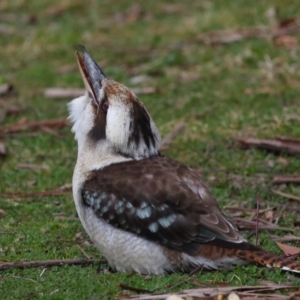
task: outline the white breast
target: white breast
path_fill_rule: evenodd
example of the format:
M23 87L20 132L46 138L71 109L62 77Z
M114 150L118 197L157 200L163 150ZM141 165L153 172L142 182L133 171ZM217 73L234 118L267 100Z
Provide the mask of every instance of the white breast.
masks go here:
M111 156L104 153L102 148L102 152L106 159L97 164L93 159L93 156L82 156L78 155L78 159L73 176L73 192L74 200L78 215L85 230L88 234L95 245L106 258L110 266L121 272L132 271L142 274L163 274L167 271L172 271L172 265L164 254L161 246L141 238L135 235L125 231L117 229L98 218L92 209L82 204L81 189L86 179L89 172L94 169L98 169L110 164L123 161L127 161L129 159L119 156Z
M163 253L162 247L128 232L115 228L96 217L92 209L87 207L84 214L85 218L85 223L89 234L92 240L100 251L106 258L110 266L120 272L135 272L141 274L163 274L167 271L172 271L172 265Z

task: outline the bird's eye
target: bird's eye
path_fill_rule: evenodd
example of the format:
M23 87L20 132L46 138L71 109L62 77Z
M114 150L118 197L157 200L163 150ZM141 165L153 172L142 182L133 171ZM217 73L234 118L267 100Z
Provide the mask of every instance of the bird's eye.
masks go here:
M104 112L108 112L107 111L109 107L109 102L106 100L102 102L101 107Z

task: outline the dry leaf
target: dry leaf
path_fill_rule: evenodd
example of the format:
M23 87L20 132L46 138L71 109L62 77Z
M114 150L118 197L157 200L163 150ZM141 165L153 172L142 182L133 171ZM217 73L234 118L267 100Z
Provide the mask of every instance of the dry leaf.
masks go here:
M230 300L240 300L240 298L237 293L233 292L229 292L231 293L229 294L227 299Z
M280 157L277 159L278 163L279 163L285 166L288 166L290 164L288 160L286 158Z
M47 8L42 12L41 12L40 16L43 17L54 16L58 16L64 13L69 10L73 7L77 5L77 3L73 3L72 2L68 3L63 3L55 4Z
M297 24L299 21L297 19L293 18L288 18L280 20L278 24L278 28L282 29L297 25Z
M271 222L273 220L274 216L274 212L272 210L268 210L270 211L265 212L265 216L267 220Z
M299 46L297 38L292 36L284 35L286 36L281 36L274 38L274 45L276 46L283 47L288 50L290 50L297 49Z
M5 145L4 141L1 141L0 139L0 157L5 157L7 153L6 149L6 145Z
M9 93L13 90L13 86L10 84L2 84L4 85L0 85L0 94L1 96Z
M184 300L184 299L174 294L175 295L171 295L166 298L166 300Z
M281 250L283 251L286 256L288 256L300 254L300 248L293 246L287 245L277 242L276 243Z
M4 216L7 215L7 212L4 210L0 208L0 215Z

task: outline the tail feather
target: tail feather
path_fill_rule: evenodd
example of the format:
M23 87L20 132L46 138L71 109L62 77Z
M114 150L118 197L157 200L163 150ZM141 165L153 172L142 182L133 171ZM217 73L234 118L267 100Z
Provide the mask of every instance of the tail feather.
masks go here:
M251 262L254 262L268 267L279 268L283 270L291 271L296 273L300 273L300 262L295 261L294 258L290 257L284 257L271 253L267 252L263 250L256 250L256 251L237 249L232 249L234 253L234 255L241 259Z

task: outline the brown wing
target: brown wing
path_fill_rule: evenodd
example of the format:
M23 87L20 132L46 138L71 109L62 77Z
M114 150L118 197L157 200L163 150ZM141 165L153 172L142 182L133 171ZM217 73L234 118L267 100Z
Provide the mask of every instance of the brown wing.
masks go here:
M163 156L159 156L154 158L136 161L125 162L111 165L103 169L91 172L90 179L83 185L82 194L84 203L95 211L96 215L113 226L132 232L142 237L167 246L171 248L180 250L192 255L196 253L200 243L227 244L239 244L245 241L221 211L218 205L198 173L178 162Z

